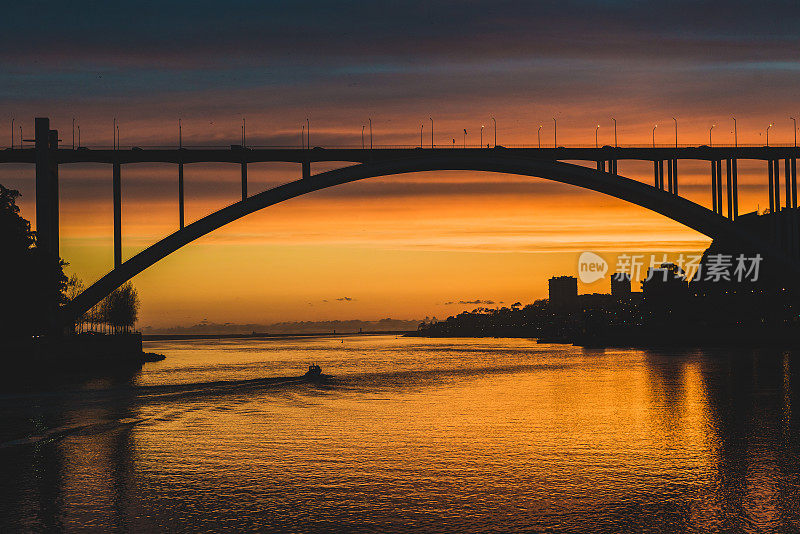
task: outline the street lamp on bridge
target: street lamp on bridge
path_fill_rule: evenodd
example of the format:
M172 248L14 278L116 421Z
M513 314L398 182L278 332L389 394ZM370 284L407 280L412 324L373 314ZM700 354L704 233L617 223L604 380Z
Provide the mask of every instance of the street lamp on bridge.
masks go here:
M491 118L493 122L494 128L494 145L496 148L497 144L497 125L495 117L492 116Z
M712 133L713 129L715 126L713 123L709 129L709 147L711 147L713 146L712 139Z
M431 148L434 148L434 121L432 117L429 117L429 118L431 122Z
M598 131L601 125L597 124L595 130L595 147L596 149L599 148L598 137Z
M310 121L308 117L307 116L306 123L306 145L309 150L310 148Z
M656 145L655 142L655 131L658 125L656 124L655 124L652 130L652 145L654 149Z
M362 150L365 149L364 134L365 129L365 125L362 124L361 140L362 142Z
M790 117L790 118L793 122L794 126L794 147L797 147L797 127L796 120L794 117Z
M766 131L766 146L769 147L769 132L770 128L774 125L771 123L770 123L767 128Z
M538 144L538 148L541 149L541 130L543 126L541 125L539 125L537 133Z
M734 143L736 148L738 148L738 135L736 118L732 116L732 119L734 123Z
M480 130L480 147L481 149L483 145L482 140L483 142L483 130L485 126L482 123Z
M373 140L372 125L371 118L368 118L369 123L370 141L370 148L372 151L373 147Z
M15 119L16 118L12 117L11 122L11 149L15 148L14 147L13 139L14 137L14 123Z
M557 148L557 122L555 117L553 118L554 124L554 148Z
M616 119L612 117L612 120L614 124L614 146L616 147L618 146L617 137L617 123Z
M422 123L420 127L420 148L424 147L423 146L423 137L424 123ZM363 138L363 131L362 133L362 140Z
M675 147L678 148L678 125L677 120L674 116L672 119L674 121L675 131Z

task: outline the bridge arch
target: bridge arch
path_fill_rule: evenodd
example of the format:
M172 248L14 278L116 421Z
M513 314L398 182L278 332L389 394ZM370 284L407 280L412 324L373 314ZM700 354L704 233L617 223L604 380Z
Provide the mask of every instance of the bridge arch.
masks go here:
M316 191L364 179L417 172L448 170L481 171L537 177L599 192L640 206L668 217L713 239L740 244L746 249L763 250L766 246L755 236L744 232L728 219L700 205L673 194L635 180L569 163L507 155L498 150L470 155L425 154L422 149L418 156L399 159L368 162L324 172L278 186L216 211L186 226L138 253L102 277L62 308L62 324L69 324L122 284L167 256L197 239L229 223L267 207ZM779 251L766 250L766 255L778 257L785 266L786 262Z

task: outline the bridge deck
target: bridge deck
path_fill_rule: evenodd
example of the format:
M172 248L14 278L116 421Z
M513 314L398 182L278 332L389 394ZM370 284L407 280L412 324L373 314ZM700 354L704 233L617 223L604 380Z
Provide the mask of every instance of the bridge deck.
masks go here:
M336 161L349 162L373 162L400 159L420 155L429 156L433 154L454 156L483 155L490 153L501 153L510 156L556 161L581 161L626 160L657 161L674 159L711 161L729 159L771 160L789 158L800 158L800 148L779 146L756 146L718 147L699 146L695 147L664 147L540 148L376 148L372 149L348 148L324 148L316 147L311 149L293 148L153 148L101 149L58 149L55 156L58 164L75 163L193 163L324 162ZM30 148L0 150L0 163L35 163L35 148Z

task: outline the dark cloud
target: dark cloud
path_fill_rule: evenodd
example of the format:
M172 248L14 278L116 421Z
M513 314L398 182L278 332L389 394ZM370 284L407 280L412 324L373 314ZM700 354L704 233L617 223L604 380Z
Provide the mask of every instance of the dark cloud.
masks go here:
M354 298L350 297L341 297L336 299L336 300L342 302L351 302L355 300Z
M249 1L215 2L208 1L146 2L11 2L4 6L5 20L12 21L0 36L6 62L34 56L89 66L105 62L192 67L211 63L240 64L254 61L295 65L299 62L325 64L337 58L336 65L366 59L369 64L360 68L375 73L391 70L396 62L416 60L534 57L692 57L708 59L739 58L795 59L800 5L793 1L641 1L573 0L465 2L461 1L350 2L316 1L282 3Z

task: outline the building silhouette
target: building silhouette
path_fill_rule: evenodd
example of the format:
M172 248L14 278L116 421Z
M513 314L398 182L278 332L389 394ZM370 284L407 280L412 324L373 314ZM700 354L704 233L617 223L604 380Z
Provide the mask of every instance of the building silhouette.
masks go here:
M578 302L577 278L570 276L557 276L549 279L548 283L550 308L554 311L570 311L577 308Z
M610 287L611 295L616 298L625 298L630 297L632 291L631 276L629 273L615 273L611 278Z

